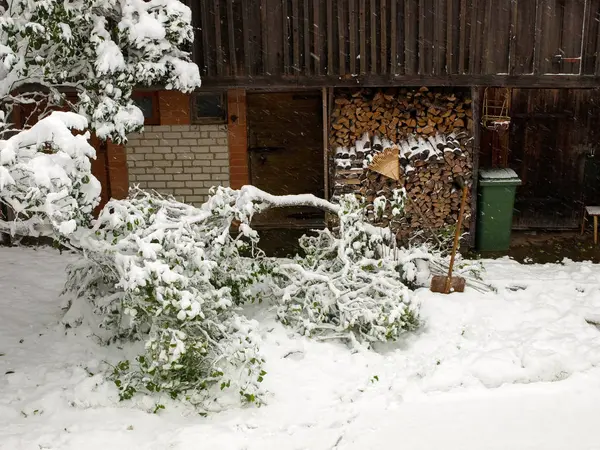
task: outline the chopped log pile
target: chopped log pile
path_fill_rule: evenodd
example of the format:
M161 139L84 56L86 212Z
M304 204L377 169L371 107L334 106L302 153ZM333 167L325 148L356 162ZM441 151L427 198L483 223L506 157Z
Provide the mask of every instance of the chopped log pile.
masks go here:
M393 217L389 211L380 219L372 218L373 222L382 226L388 226L391 222L399 237L405 239L420 230L442 229L456 222L460 201L460 191L454 186L454 179L460 175L470 187L472 180L472 121L471 100L457 93L445 93L422 88L418 90L390 89L373 93L363 90L341 96L335 100L336 106L332 114L332 127L329 141L334 153L335 181L334 196L346 193L353 193L365 197L371 210L374 199L382 195L390 198L395 188L405 188L408 197L403 218ZM394 149L398 151L400 180L396 181L368 169L374 155L387 149ZM466 208L464 227L469 228L470 208Z

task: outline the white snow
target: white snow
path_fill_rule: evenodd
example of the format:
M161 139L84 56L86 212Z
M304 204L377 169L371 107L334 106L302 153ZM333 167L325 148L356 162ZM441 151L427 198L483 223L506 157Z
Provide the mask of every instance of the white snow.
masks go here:
M497 168L495 169L488 169L480 171L480 175L482 179L490 180L495 179L508 179L519 178L515 171L509 168Z
M260 322L266 366L265 388L270 391L265 407L236 409L202 418L186 406L161 399L167 409L152 415L156 399L139 397L119 404L116 389L101 376L102 361L115 363L132 349L98 346L90 330L82 327L67 331L58 324L62 313L59 293L65 278L64 266L74 258L49 249L0 248L0 449L8 449L233 449L385 449L389 448L463 450L500 449L578 450L598 448L597 413L600 395L600 330L585 321L600 317L600 266L589 263L572 263L522 266L508 258L484 262L486 280L498 287L498 293L481 294L469 288L464 294L440 295L424 289L417 292L425 325L421 332L402 342L354 354L338 342L318 342L300 337L273 320L273 313L262 305L247 309L249 315Z

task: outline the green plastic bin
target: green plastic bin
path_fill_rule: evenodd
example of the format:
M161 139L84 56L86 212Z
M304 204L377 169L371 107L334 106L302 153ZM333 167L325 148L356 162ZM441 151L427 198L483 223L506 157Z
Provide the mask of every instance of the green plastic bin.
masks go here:
M478 195L477 231L476 240L476 246L479 251L505 251L509 249L516 187L520 185L521 181L512 169L491 169L487 170L480 170L480 175Z

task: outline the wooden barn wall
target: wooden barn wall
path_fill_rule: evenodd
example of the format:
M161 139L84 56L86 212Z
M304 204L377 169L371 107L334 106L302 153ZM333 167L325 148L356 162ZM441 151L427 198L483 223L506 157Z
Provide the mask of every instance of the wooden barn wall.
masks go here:
M600 0L208 0L201 2L191 2L197 32L194 53L206 86L237 85L259 86L295 83L316 86L353 84L384 85L400 82L419 85L430 79L431 83L492 85L502 80L508 83L532 83L561 85L579 77L592 85L600 74ZM556 55L566 58L581 58L558 60ZM558 78L552 74L572 75Z
M600 162L600 89L513 89L511 97L511 126L507 133L502 134L483 130L480 163L480 167L509 167L515 170L524 183L517 190L515 221L515 228L575 228L579 224L583 202L598 204L600 197L595 194L587 194L597 181L585 177L586 167Z

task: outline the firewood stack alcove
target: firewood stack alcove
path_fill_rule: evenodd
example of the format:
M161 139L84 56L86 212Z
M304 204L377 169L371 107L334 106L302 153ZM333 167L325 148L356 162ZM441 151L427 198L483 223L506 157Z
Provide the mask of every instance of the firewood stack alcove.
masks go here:
M352 91L341 91L336 94L335 105L331 118L330 145L334 161L334 197L351 192L365 198L372 212L374 199L380 196L391 197L394 188L405 187L408 198L403 217L393 217L388 210L382 219L378 219L372 213L372 220L376 225L387 226L391 224L400 240L405 240L421 230L426 231L446 228L456 222L460 201L460 191L455 188L453 181L456 176L462 176L470 190L472 179L473 126L471 100L465 92L454 90L422 88L418 89L394 88L383 90L364 89ZM374 154L397 146L400 160L400 181L393 180L368 169ZM468 230L470 221L470 208L466 208L464 226Z

